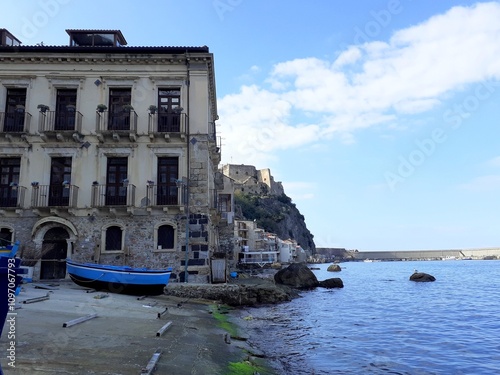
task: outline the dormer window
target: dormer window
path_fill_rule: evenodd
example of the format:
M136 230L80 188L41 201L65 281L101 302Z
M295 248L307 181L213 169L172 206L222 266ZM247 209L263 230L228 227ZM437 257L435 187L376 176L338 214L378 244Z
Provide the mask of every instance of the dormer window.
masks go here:
M19 46L22 42L18 39L6 29L1 28L0 31L0 46Z
M66 30L66 31L70 37L70 46L93 46L114 47L118 47L126 45L127 43L123 35L120 30Z

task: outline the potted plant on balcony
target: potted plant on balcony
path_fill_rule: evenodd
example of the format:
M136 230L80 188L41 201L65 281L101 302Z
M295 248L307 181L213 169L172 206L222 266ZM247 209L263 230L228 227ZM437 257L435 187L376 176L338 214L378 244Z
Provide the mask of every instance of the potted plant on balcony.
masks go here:
M96 110L99 112L103 112L107 110L107 106L103 104L98 104Z
M9 186L13 189L11 190L17 190L18 186L18 183L14 182L10 182Z
M182 114L180 113L184 110L183 109L182 107L175 107L177 108L173 108L172 111L173 113L178 114Z
M155 114L157 111L157 106L154 105L150 105L148 109L150 113L151 114Z
M39 184L39 183L38 181L35 181L31 182L32 187L37 188L38 188Z
M70 182L66 180L62 182L62 184L64 188L69 188L70 186Z
M134 109L132 105L127 105L129 104L123 106L123 111L126 112L130 112L134 110Z
M15 112L20 113L24 113L25 111L25 106L23 105L16 105L15 110Z
M49 110L49 106L48 106L44 104L40 104L36 107L41 111L39 112L44 113Z
M147 180L147 184L151 186L152 185L154 185L154 181L150 180Z
M66 110L69 112L75 112L76 110L76 106L74 105L66 105Z
M99 185L99 182L98 181L94 181L93 180L92 185L95 186Z

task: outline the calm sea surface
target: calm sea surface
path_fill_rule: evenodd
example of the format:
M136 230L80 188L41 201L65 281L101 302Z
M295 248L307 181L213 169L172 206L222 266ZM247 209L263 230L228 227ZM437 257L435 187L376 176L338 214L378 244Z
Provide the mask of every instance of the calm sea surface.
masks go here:
M342 271L338 273L326 272L328 264L318 265L322 269L313 271L320 280L339 276L344 282L344 289L318 289L303 293L301 297L288 303L267 307L246 309L242 315L252 316L252 320L245 320L249 330L251 342L269 356L276 367L276 374L475 374L500 374L500 261L452 260L448 261L411 261L405 262L341 263ZM437 281L429 283L417 283L408 281L414 269L434 275Z

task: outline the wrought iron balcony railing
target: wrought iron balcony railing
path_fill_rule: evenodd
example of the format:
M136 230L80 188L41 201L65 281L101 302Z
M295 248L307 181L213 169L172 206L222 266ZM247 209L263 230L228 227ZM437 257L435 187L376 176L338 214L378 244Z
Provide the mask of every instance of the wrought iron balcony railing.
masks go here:
M159 185L147 184L147 204L149 207L156 206L180 206L185 205L185 189L183 186L169 185Z
M96 129L97 133L112 133L116 132L137 133L137 122L138 116L135 111L131 110L131 111L110 112L108 111L96 111Z
M28 133L31 121L32 115L27 112L0 112L0 133Z
M122 185L111 184L113 185L92 185L92 189L91 206L95 208L114 206L133 207L135 200L135 192L136 188L133 184Z
M24 206L24 202L26 191L26 187L20 186L2 186L0 189L0 208L21 208Z
M186 135L186 120L187 116L183 113L163 113L159 113L149 114L148 125L148 132L150 135L171 134Z
M56 132L76 132L81 133L83 115L77 111L48 111L44 112L40 112L39 119L39 133Z
M73 185L37 185L32 187L31 204L32 208L64 207L72 208L76 208L77 204L79 186Z

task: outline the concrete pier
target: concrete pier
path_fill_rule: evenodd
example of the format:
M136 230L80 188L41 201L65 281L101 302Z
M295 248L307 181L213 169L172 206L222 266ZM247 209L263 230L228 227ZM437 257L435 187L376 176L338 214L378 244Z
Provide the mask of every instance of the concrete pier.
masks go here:
M350 250L335 248L317 248L317 256L322 256L329 260L364 260L368 259L373 260L436 260L459 259L500 259L500 247L493 247L491 248L450 249L436 250L410 250L388 251L364 251Z

